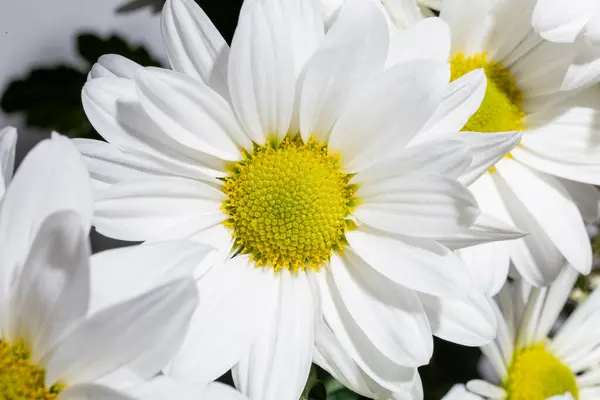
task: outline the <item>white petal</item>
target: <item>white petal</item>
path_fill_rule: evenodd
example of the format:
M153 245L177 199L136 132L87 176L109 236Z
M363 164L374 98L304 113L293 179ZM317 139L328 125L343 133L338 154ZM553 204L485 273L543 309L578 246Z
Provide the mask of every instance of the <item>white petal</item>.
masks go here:
M275 288L273 269L259 268L249 262L247 256L237 256L224 264L216 266L198 281L198 290L201 296L200 305L195 313L186 339L169 370L170 375L197 382L208 382L216 379L226 372L246 354L262 328L268 315L265 308L271 307Z
M305 273L300 272L293 275L286 269L278 271L277 282L277 292L265 305L270 306L271 310L265 310L269 315L269 319L257 337L249 352L232 371L237 387L251 398L270 400L297 400L304 390L312 363L316 320L321 318L319 304L313 296Z
M423 304L433 330L433 334L445 340L467 346L481 346L490 342L496 336L496 320L493 309L490 304L491 300L477 291L473 291L467 299L442 299L422 294L419 296Z
M135 76L143 67L135 62L128 59L120 55L114 54L106 54L101 56L93 66L88 76L88 80L105 77L117 77L121 78L134 79Z
M485 397L493 400L500 399L505 399L506 393L503 389L485 381L481 380L472 380L467 383L467 389Z
M226 215L219 209L225 196L222 192L207 184L197 181L181 178L159 177L160 178L124 182L114 185L98 194L95 209L94 225L99 232L107 236L124 240L146 240L175 238L185 238L220 223L226 219ZM196 221L196 228L191 232L178 228L192 219Z
M134 398L126 395L110 388L95 384L89 383L77 384L68 387L58 395L57 400L106 400L108 399L113 400L137 400Z
M482 52L481 51L487 28L484 23L486 17L494 2L490 0L472 1L474 0L443 0L441 4L440 16L449 26L452 33L452 55L458 53L470 54Z
M421 134L414 139L435 137L452 132L460 131L470 118L479 108L486 92L487 82L486 76L482 69L477 69L451 82L447 87L444 97L431 118L423 128Z
M322 140L327 138L331 129L353 89L365 80L383 68L389 40L384 19L377 7L367 2L346 2L336 22L328 32L320 48L308 62L304 73L299 84L299 124L303 139L307 141L313 134Z
M600 81L600 50L597 45L593 46L589 46L581 45L582 49L580 51L571 62L567 72L562 83L561 89L567 91L572 90L576 90L590 87Z
M388 57L386 64L388 66L403 62L422 59L444 62L448 61L450 50L450 33L448 25L442 20L438 18L427 18L408 28L399 32L391 42Z
M243 400L247 398L231 387L221 383L216 382L212 382L208 384L199 384L176 380L166 376L159 376L150 381L127 390L128 393L140 400L161 400L165 399L190 400Z
M588 244L587 233L579 211L564 188L552 177L535 172L510 159L506 159L497 166L498 174L511 188L515 196L524 206L535 222L540 226L571 265L583 274L589 273L591 266L591 249Z
M191 279L180 279L161 286L134 299L103 310L89 317L71 333L62 339L60 343L42 359L41 364L46 367L46 382L50 383L63 380L72 384L94 380L103 376L118 368L127 366L149 356L154 346L169 332L186 330L197 301L197 293L194 283Z
M359 257L348 248L342 258L334 256L328 269L328 278L330 285L335 284L342 300L349 313L357 324L370 339L375 347L397 364L416 367L427 363L433 354L433 344L430 327L422 305L416 293L392 282L376 272ZM402 326L401 330L394 328Z
M227 94L227 64L229 48L222 36L202 9L194 2L190 0L168 0L163 8L161 24L162 32L171 66L174 70L202 80L207 85L213 88L223 95Z
M459 181L468 186L474 182L506 155L511 150L518 144L522 136L521 132L483 133L471 132L461 132L456 135L463 138L464 143L470 148L473 155L473 159L468 171L462 175Z
M559 179L560 183L568 192L574 202L576 203L585 222L596 222L600 217L600 191L595 186L564 179Z
M400 29L404 29L409 28L419 22L423 17L422 8L419 8L416 0L386 0L382 2L385 6L395 26Z
M483 291L489 295L492 296L499 292L505 282L508 275L510 260L510 249L509 245L500 243L487 243L462 249L459 252L461 258L471 271L475 284Z
M454 298L463 297L471 288L472 283L466 266L451 251L431 240L388 235L383 233L359 229L359 230L347 232L346 236L351 248L364 260L376 270L393 281L408 288L437 296Z
M160 127L181 143L224 160L235 161L240 159L239 147L251 148L250 141L241 130L229 105L222 97L200 81L185 75L166 70L155 68L147 68L137 75L138 96L142 106L147 113L156 123Z
M277 15L278 7L266 7L260 2L254 2L248 6L248 10L242 14L233 39L228 68L229 85L232 104L240 122L252 140L262 145L270 134L282 139L288 132L292 117L295 93L294 61L289 26Z
M398 150L413 138L431 116L443 97L449 77L448 64L431 61L420 60L400 64L386 70L364 84L361 89L354 92L333 128L330 137L329 146L331 150L340 152L345 167L352 172L359 172L375 162L377 158ZM391 86L395 90L388 90Z
M555 324L568 299L572 289L579 275L574 269L566 267L562 269L561 273L554 283L549 288L544 303L535 334L535 340L540 341L544 340L548 335Z
M72 210L80 215L82 228L86 233L90 229L93 209L91 185L85 165L75 147L68 139L54 133L52 138L42 141L28 153L18 169L10 186L4 196L0 208L0 242L6 250L0 253L0 261L5 279L4 286L8 285L16 270L24 261L36 233L46 217L57 211ZM0 294L6 290L0 289Z
M481 397L472 393L468 392L465 386L460 384L455 384L451 389L441 400L481 400Z
M585 32L584 33L584 37L587 43L596 46L600 43L600 30L599 26L600 18L600 8L597 7L594 14L586 26Z
M352 358L367 377L375 382L376 386L392 391L402 391L412 387L418 371L414 368L402 366L392 362L389 358L378 350L356 323L345 307L335 286L328 284L323 274L316 274L315 279L320 293L325 321L339 342L340 347ZM369 380L365 379L372 392L374 387L369 384Z
M368 182L361 185L357 193L362 202L353 213L358 220L373 227L389 232L413 236L432 237L458 233L462 227L469 227L480 214L474 197L468 189L453 179L442 176L420 174L416 173L403 176L396 176L374 182Z
M0 199L4 193L6 188L12 179L14 167L16 143L17 143L17 133L16 128L11 127L7 127L0 130Z
M52 214L43 221L31 246L28 257L16 282L10 308L12 326L11 337L25 339L32 351L32 356L35 361L40 360L51 347L63 336L71 331L75 325L87 313L90 293L88 259L90 253L87 234L83 229L80 216L72 211L63 211Z
M533 26L540 35L547 40L555 42L573 42L585 26L597 8L597 0L581 0L570 3L558 0L538 0L532 16L532 22Z

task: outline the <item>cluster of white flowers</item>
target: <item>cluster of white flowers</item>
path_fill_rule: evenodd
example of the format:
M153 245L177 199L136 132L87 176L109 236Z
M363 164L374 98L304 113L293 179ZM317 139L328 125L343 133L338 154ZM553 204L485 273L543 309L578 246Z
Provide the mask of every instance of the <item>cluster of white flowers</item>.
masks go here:
M476 380L454 388L446 399L600 400L600 290L593 293L557 330L556 323L578 277L592 271L592 252L585 224L600 218L600 103L600 0L245 0L231 48L194 0L167 0L162 11L162 31L171 69L146 68L115 54L100 57L81 92L86 115L105 142L54 135L31 150L12 178L16 132L8 127L0 135L0 398L10 400L200 399L211 400L299 400L314 362L361 396L384 400L422 400L424 391L416 368L427 364L433 353L433 336L466 346L480 347L497 375L495 383ZM89 256L88 235L91 227L108 237L145 243ZM236 389L213 381L231 370Z

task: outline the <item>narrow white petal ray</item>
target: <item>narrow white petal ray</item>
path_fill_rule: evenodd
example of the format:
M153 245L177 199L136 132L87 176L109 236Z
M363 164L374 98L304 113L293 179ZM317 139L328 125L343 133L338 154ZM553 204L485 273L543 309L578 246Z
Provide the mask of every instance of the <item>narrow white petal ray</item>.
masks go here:
M491 0L444 0L441 4L440 17L449 25L452 36L451 55L461 52L465 54L479 53L486 37L487 29L485 22L487 14L494 2Z
M349 313L363 332L379 350L394 362L400 365L416 367L427 363L433 353L433 343L431 335L431 329L421 302L415 292L392 282L374 270L348 248L343 257L333 256L327 272L329 281L336 285L340 297ZM396 329L401 326L401 330Z
M587 234L581 215L567 192L555 178L530 170L514 160L504 159L502 163L498 164L496 169L498 174L512 189L515 196L524 206L535 221L544 231L570 264L581 273L586 274L591 270L592 257Z
M395 26L400 29L408 29L424 18L421 7L420 9L416 0L383 0L382 2L388 11Z
M566 43L575 41L576 38L583 29L597 8L597 0L582 0L570 3L558 0L538 0L532 16L532 23L537 32L545 39L555 42L562 42Z
M470 164L472 159L469 151L461 140L440 138L411 146L402 151L395 154L380 158L377 162L352 178L351 183L360 185L370 182L375 182L392 177L412 174L414 173L431 175L436 174L451 178L456 178L462 174Z
M562 326L553 339L552 344L552 349L557 351L559 355L567 354L566 350L570 347L576 338L577 334L582 332L580 328L590 317L592 315L600 310L600 290L594 290L590 296L585 301L579 305Z
M565 179L559 179L560 183L568 192L572 199L578 207L584 221L589 222L596 222L600 217L600 192L594 185L585 184Z
M550 331L556 322L560 313L564 307L568 299L572 289L579 275L573 268L565 267L553 284L549 287L537 326L534 340L538 342L543 341L548 335Z
M352 172L359 172L374 163L376 159L404 147L418 132L431 116L443 97L449 78L449 68L447 64L423 60L418 60L397 65L377 75L363 85L360 90L356 90L348 100L330 135L329 148L340 153L346 169ZM388 90L391 86L395 90Z
M205 399L204 395L207 389L207 385L203 384L193 383L174 379L168 376L161 375L150 380L142 381L142 383L128 386L126 390L127 394L138 400L161 400L171 398L181 400L192 400ZM226 397L224 399L231 400ZM235 392L233 388L230 389ZM234 397L233 399L239 399Z
M252 2L247 11L242 14L233 39L228 66L228 81L233 108L241 124L251 139L258 144L263 144L270 134L282 139L288 132L292 118L295 95L294 59L289 28L276 13L277 7L267 7L261 2Z
M269 316L249 351L232 371L236 385L240 390L251 398L270 400L295 400L299 398L306 384L312 363L316 322L321 318L319 305L313 297L306 274L302 272L291 274L286 268L277 272L277 293L267 302L271 307L270 311L265 310Z
M451 389L441 400L482 400L481 397L468 391L464 385L460 384L455 384Z
M202 80L207 85L213 88L223 96L227 97L227 64L229 47L219 32L205 13L193 0L168 0L163 9L161 24L162 32L167 52L171 65L174 70Z
M272 302L275 295L275 276L272 269L258 268L244 256L237 256L222 265L217 265L197 282L201 306L196 310L186 339L167 372L174 377L199 382L207 382L215 380L230 369L247 354L251 346L258 338L260 331L265 325L269 307L273 306Z
M107 374L119 367L125 367L145 356L170 330L186 330L197 301L197 292L192 279L180 279L161 286L131 300L103 310L90 316L68 335L41 360L46 369L46 384L62 380L74 384L91 381Z
M5 291L7 286L12 280L17 269L22 265L33 241L34 237L43 221L50 215L57 211L72 210L80 215L82 229L86 232L90 230L93 208L92 191L89 177L84 163L74 145L66 138L54 133L51 139L44 140L32 149L23 160L2 200L0 207L0 242L6 250L0 254L0 265L2 265L4 280L4 288L0 290L0 294Z
M494 312L497 323L497 333L495 338L493 344L496 345L500 353L502 361L504 359L504 365L509 364L512 359L515 349L515 340L516 336L512 329L512 313L511 315L512 307L506 316L495 301L491 301L491 305ZM507 370L498 371L498 376L502 379L507 374Z
M117 390L119 390L130 387L144 384L145 380L140 376L127 367L119 367L106 375L98 379L94 380L94 383L100 385ZM128 391L127 394L131 394Z
M367 182L361 185L356 194L361 201L360 205L354 210L353 214L359 221L375 228L395 233L429 238L457 233L464 227L470 226L479 215L479 209L472 193L465 187L453 179L442 176L413 173L413 174L394 176L383 180Z
M467 389L478 394L490 399L496 400L497 399L504 399L507 394L503 389L485 381L481 380L472 380L467 383Z
M59 394L57 400L134 400L138 400L134 398L110 388L92 383L83 383L79 384L71 385Z
M82 226L81 217L73 211L62 211L52 214L43 221L32 244L28 256L16 281L10 305L10 334L14 340L23 339L30 345L34 361L40 360L51 347L62 337L70 332L76 324L87 312L90 292L88 260L90 252L87 235Z
M448 25L442 20L438 18L427 18L408 28L399 32L391 41L386 66L391 66L403 62L422 59L444 62L448 60L450 52L450 33Z
M247 400L248 398L236 390L232 387L218 382L213 382L208 384L202 396L202 400ZM197 400L196 396L190 398L186 400Z
M2 197L7 187L12 179L14 169L16 142L17 144L17 132L15 127L7 127L0 130L0 180L1 178L0 187L0 198Z
M234 161L242 158L238 147L251 148L251 143L248 137L242 132L228 103L218 94L198 80L182 74L157 68L147 68L138 74L136 81L140 103L146 112L163 131L167 132L179 142L191 147L225 160Z
M140 157L152 159L156 163L165 165L165 167L184 174L193 172L198 176L208 179L222 175L225 170L225 162L213 156L208 155L179 142L167 132L162 131L144 111L140 105L134 82L128 79L116 78L97 78L86 83L82 91L82 103L87 116L93 126L103 138L123 151L135 153Z
M96 200L95 208L94 225L99 232L110 237L126 240L154 240L169 239L173 237L184 238L208 228L225 220L226 216L220 209L222 202L225 198L224 194L212 186L201 182L183 178L157 177L157 178L122 182L114 185L98 194ZM194 231L190 232L182 229L178 232L177 227L192 219L196 220L197 225Z
M423 294L419 295L429 319L434 335L448 341L466 346L481 346L488 343L495 337L497 324L495 315L489 298L477 291L473 291L467 299L444 299Z
M459 250L459 254L464 263L469 267L475 284L488 295L492 296L499 292L505 282L508 275L510 260L510 244L498 243L487 243L470 247Z
M498 309L497 315L501 315L506 323L506 327L510 336L510 340L511 346L505 348L510 348L510 353L509 357L511 357L513 353L513 345L516 341L521 321L522 308L524 308L521 296L515 294L515 285L507 284L501 289L496 298ZM501 322L501 317L497 319ZM505 349L502 354L506 354ZM505 360L509 358L505 356Z
M600 368L594 368L589 371L585 372L582 374L576 377L576 380L578 387L596 386L600 385Z
M492 342L486 345L481 347L482 353L487 360L490 364L496 375L502 379L506 378L507 374L507 370L510 360L506 360L503 356L500 349L496 343Z
M538 329L539 322L544 303L547 293L547 287L541 288L533 287L530 292L529 296L527 298L527 303L521 318L521 324L517 338L516 345L521 348L532 346L536 344L535 339L536 333Z
M561 90L567 91L574 90L579 90L590 87L600 81L600 48L596 45L592 46L588 46L581 44L581 49L571 62L562 83ZM596 21L594 21L594 27L598 22L598 16Z
M308 62L304 73L300 78L298 91L299 121L300 131L305 142L313 135L322 140L327 139L332 128L352 91L366 79L383 68L389 40L384 18L376 7L368 2L351 1L345 3L336 22L328 32L318 50Z
M334 284L327 281L327 277L323 274L317 274L315 279L320 293L324 318L342 348L356 363L363 372L379 386L393 392L405 390L413 385L417 373L416 369L403 366L394 363L376 348L371 341L359 327L346 309Z
M447 87L444 97L433 114L420 133L414 140L421 140L426 138L437 137L453 132L459 132L470 118L479 108L486 92L487 82L486 76L482 69L477 69L466 74L450 83Z
M374 383L362 370L345 350L336 336L327 325L324 320L321 320L317 327L315 340L314 363L331 373L334 378L353 391L364 396L371 397L375 397L369 386Z
M459 181L467 186L472 184L506 155L518 144L522 136L522 132L513 132L489 133L467 132L461 132L456 135L463 138L464 143L468 146L473 155L473 160L468 170L460 177Z
M88 76L88 80L105 77L115 77L133 79L138 72L144 68L135 62L128 59L120 55L114 54L106 54L101 56L93 66Z
M598 387L591 387L589 388L582 388L579 392L579 400L594 400L600 397L600 388ZM568 400L572 400L570 399L565 399Z
M359 230L347 232L346 236L352 250L376 270L393 281L405 287L436 296L451 298L461 298L472 289L472 281L467 267L451 251L434 241L425 239L404 237L398 235L394 236L380 232L360 228Z

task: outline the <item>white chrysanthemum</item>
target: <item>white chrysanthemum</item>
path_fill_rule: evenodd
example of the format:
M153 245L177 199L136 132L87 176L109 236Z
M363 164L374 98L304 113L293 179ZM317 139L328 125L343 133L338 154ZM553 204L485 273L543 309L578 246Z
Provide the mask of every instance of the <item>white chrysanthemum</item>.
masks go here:
M597 87L584 89L600 77L596 63L576 64L582 47L577 44L558 44L545 41L535 33L531 25L531 15L535 2L531 0L482 1L474 0L443 0L440 17L449 26L452 39L449 44L441 26L434 17L417 23L412 30L429 28L431 34L422 41L405 29L391 41L391 54L402 59L402 54L394 51L395 44L411 39L413 47L412 57L450 61L453 81L445 103L457 115L461 115L452 102L471 96L478 96L485 89L485 96L477 112L469 118L455 119L454 123L463 124L462 130L484 132L523 131L522 141L510 154L470 187L477 199L482 211L532 234L522 239L508 243L492 243L461 250L461 254L477 279L489 294L496 294L506 278L511 262L519 273L533 284L544 285L554 280L565 262L585 275L591 269L591 251L583 220L597 220L599 192L589 184L600 184L600 131L596 120L600 115ZM438 111L430 123L421 133L426 136L442 135L444 131L435 127L437 121L444 121L444 110ZM487 84L469 77L469 72L480 68L485 71ZM393 65L394 58L387 63Z
M550 0L538 0L533 13L532 20L533 25L537 32L544 38L550 41L564 43L573 42L581 37L589 43L595 45L600 44L600 2L597 0L578 0L572 1Z
M166 260L149 257L145 247L112 251L108 257L101 255L89 257L88 236L92 215L92 191L85 166L73 144L58 135L42 142L28 154L12 180L16 132L12 127L0 131L0 191L2 195L0 206L0 381L0 398L18 400L65 400L110 398L116 400L200 399L239 400L243 397L233 390L214 385L200 385L193 387L164 377L149 381L168 362L180 345L196 304L196 289L193 279L174 276L152 290L144 292L135 289L136 279L128 281L133 296L122 302L109 301L111 285L125 285L118 272L127 267L119 255L133 253L142 258L150 269L183 267L179 259L164 264L155 264ZM179 248L202 258L207 252L205 246L189 243L179 243ZM156 244L154 254L172 252L174 244ZM91 284L98 276L104 279Z
M418 60L385 69L389 38L383 13L370 2L349 2L325 36L320 6L311 0L245 2L231 50L199 7L190 0L168 1L163 12L163 32L173 71L142 68L118 56L104 56L93 69L83 92L83 103L90 121L109 143L79 140L79 148L84 154L96 186L95 227L105 235L126 240L189 238L215 246L223 255L223 263L197 272L199 289L203 299L194 318L187 341L166 373L199 381L213 380L231 368L238 387L254 399L296 400L304 388L317 343L320 364L339 377L345 367L360 369L361 379L356 386L373 397L384 397L392 391L414 387L417 381L416 367L428 362L432 351L432 334L467 345L479 345L493 338L495 322L486 297L472 288L469 271L445 244L453 248L517 236L491 218L470 229L479 212L472 196L456 179L464 174L478 177L517 143L519 134L465 135L457 132L439 140L412 141L442 101L450 79L447 63ZM482 98L471 97L467 102L474 111ZM467 143L477 149L471 155Z
M470 381L466 386L469 391L487 399L542 400L561 398L583 400L594 400L600 397L600 333L598 329L598 316L600 312L600 290L595 290L555 332L551 333L575 283L578 275L573 269L565 268L551 286L544 288L533 288L524 281L508 282L498 295L495 309L499 322L497 339L481 348L498 377L497 385L481 380ZM469 397L464 390L455 390ZM457 396L456 400L472 398Z

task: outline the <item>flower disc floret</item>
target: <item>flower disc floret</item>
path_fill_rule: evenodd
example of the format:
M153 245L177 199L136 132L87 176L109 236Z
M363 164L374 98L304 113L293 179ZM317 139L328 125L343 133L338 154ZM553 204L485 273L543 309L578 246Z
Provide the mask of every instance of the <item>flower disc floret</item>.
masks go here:
M511 71L498 62L488 61L485 53L475 55L467 57L463 54L459 53L451 59L451 80L453 81L476 69L483 68L487 79L487 86L484 98L479 108L471 117L461 130L475 132L495 132L518 131L524 130L523 122L525 114L522 109L522 94Z
M578 389L575 377L570 368L564 364L546 348L545 344L539 344L519 350L514 354L512 363L508 369L508 376L503 385L508 394L507 400L545 400L553 396L569 393L577 400L578 396Z
M66 386L61 383L57 383L48 388L45 385L45 371L34 364L31 360L30 353L22 340L18 341L14 344L4 340L0 340L0 399L13 400L52 400L56 399L58 395Z
M341 250L345 243L345 230L353 225L348 218L357 201L354 197L356 187L348 182L352 176L342 172L339 154L330 154L326 143L319 142L313 138L304 143L298 134L280 141L272 138L264 145L255 145L252 152L245 152L243 160L232 164L224 183L223 189L228 198L221 207L228 216L226 225L231 228L237 250L250 255L257 265L271 266L276 270L286 268L294 271L307 268L318 269L328 262L333 252Z

